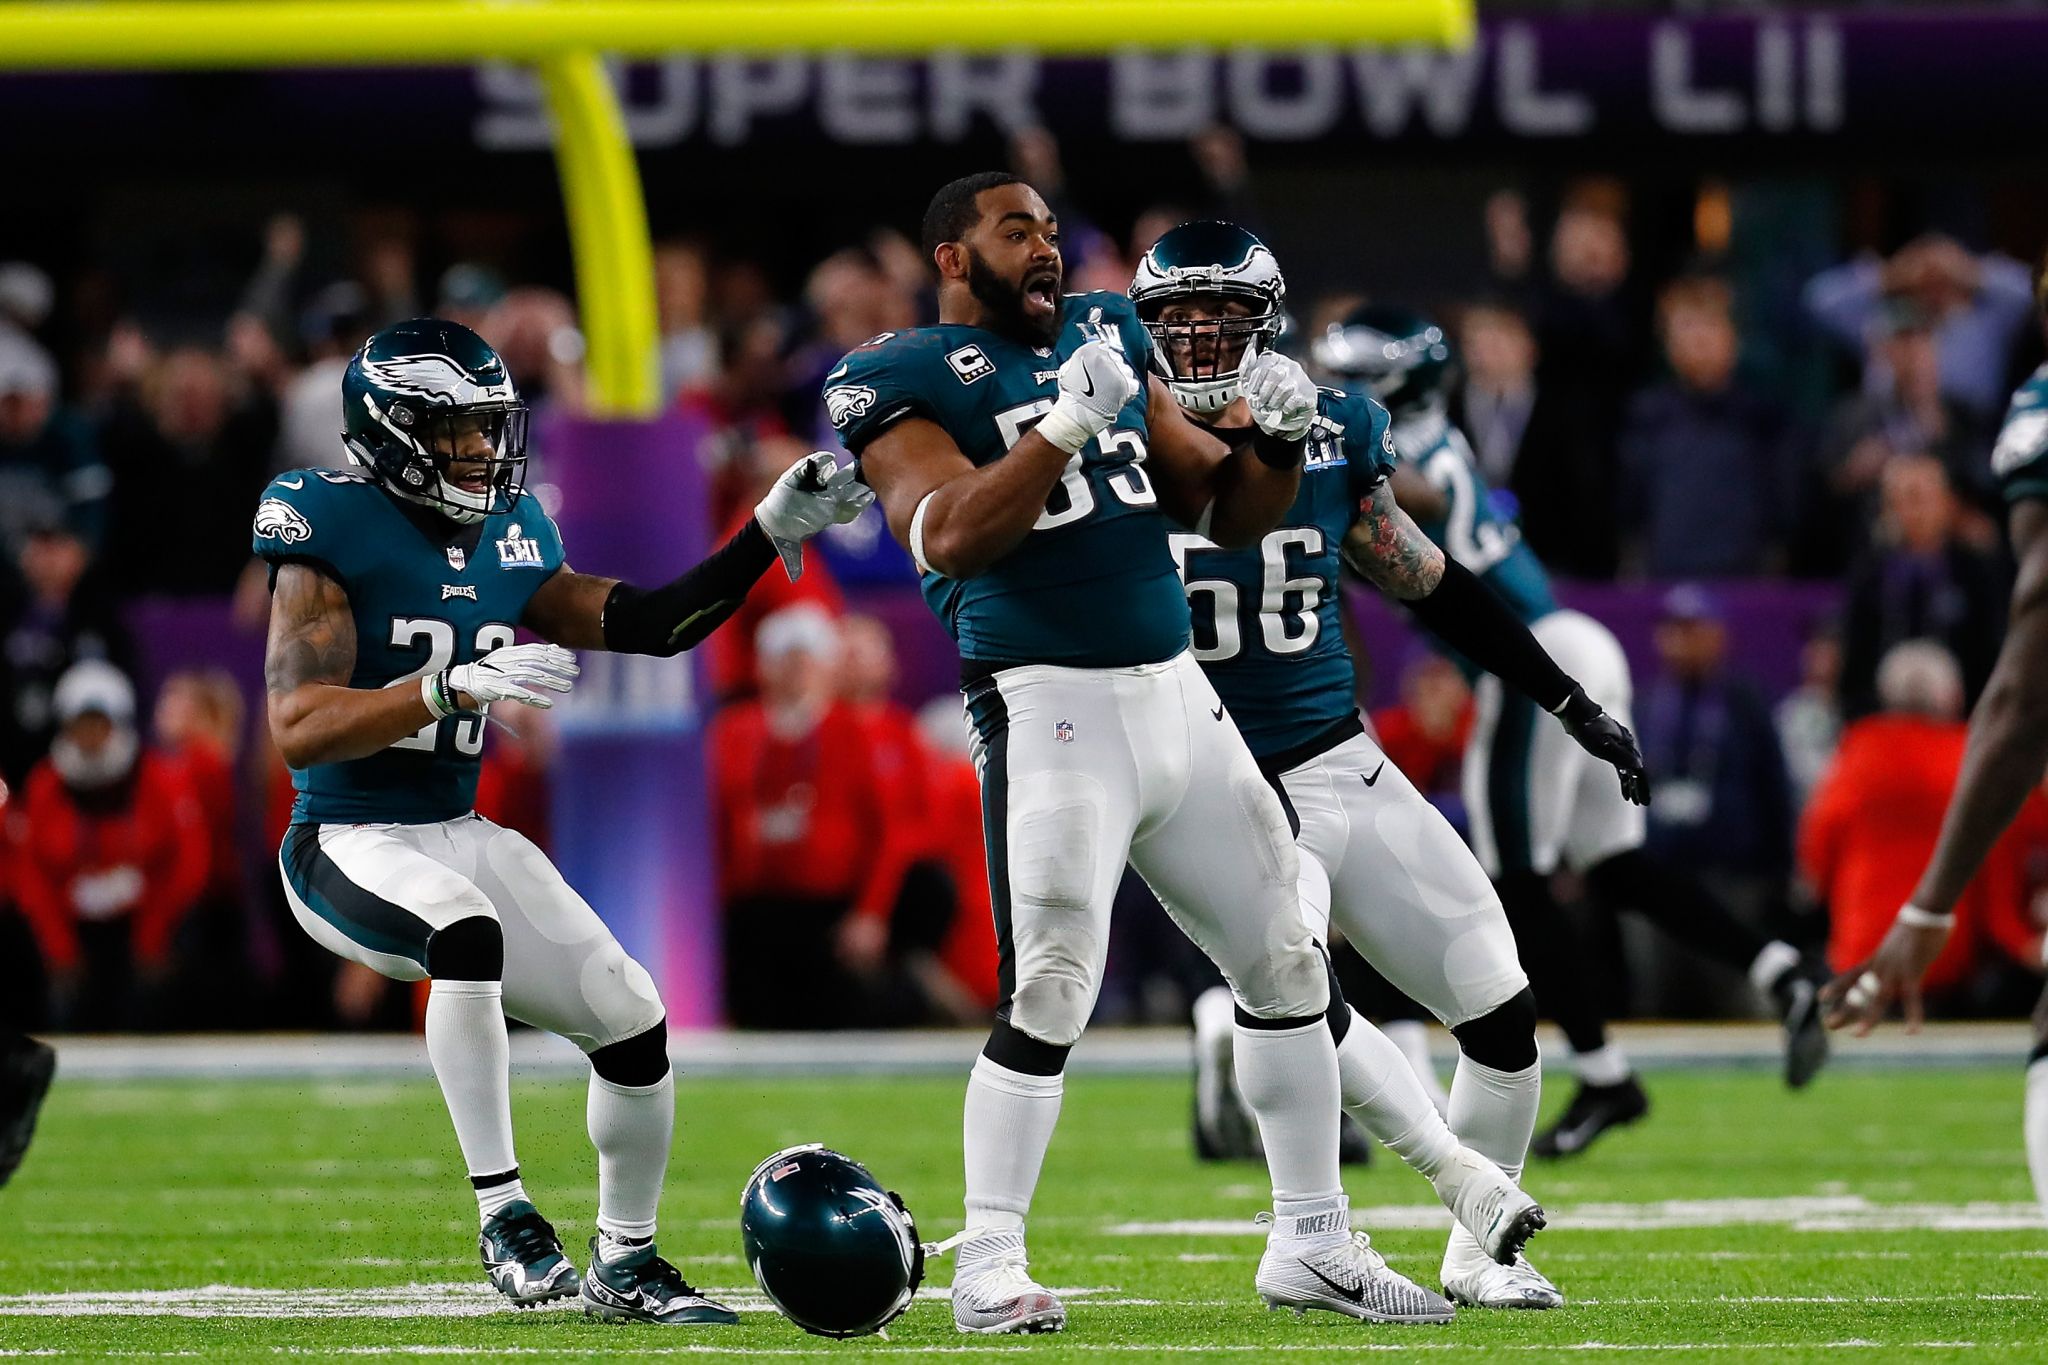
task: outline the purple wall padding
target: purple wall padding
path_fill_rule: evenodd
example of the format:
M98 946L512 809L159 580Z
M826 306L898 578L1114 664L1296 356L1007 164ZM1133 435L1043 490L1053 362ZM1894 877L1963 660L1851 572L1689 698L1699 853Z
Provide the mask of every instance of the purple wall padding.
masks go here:
M556 714L561 741L552 781L554 854L563 873L614 930L627 950L654 973L674 1026L708 1027L721 1022L719 918L704 747L704 692L693 655L668 659L586 653L584 678ZM643 423L550 416L536 433L544 495L551 502L571 566L649 586L669 581L706 553L708 514L697 446L704 434L701 424L674 416Z

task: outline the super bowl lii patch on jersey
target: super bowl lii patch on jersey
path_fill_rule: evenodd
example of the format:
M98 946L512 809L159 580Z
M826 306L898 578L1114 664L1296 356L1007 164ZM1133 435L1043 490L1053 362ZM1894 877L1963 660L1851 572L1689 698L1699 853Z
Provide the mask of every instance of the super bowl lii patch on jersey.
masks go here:
M1056 722L1054 729L1056 741L1062 743L1073 743L1075 736L1075 728L1070 720L1063 719Z
M507 527L507 535L495 541L502 568L528 567L533 568L544 568L545 564L539 541L523 534L523 528L516 522Z

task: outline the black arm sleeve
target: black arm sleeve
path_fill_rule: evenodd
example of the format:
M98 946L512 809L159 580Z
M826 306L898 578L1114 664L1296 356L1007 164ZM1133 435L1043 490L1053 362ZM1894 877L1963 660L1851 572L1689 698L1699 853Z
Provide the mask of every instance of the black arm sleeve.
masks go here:
M675 581L648 591L623 582L614 585L602 609L601 626L607 650L669 657L696 646L739 608L750 588L777 559L775 549L757 521L751 519L729 541Z
M1577 685L1557 665L1525 626L1490 587L1451 557L1445 556L1443 577L1433 592L1406 605L1429 630L1482 668L1532 698L1547 711L1558 712L1574 694Z

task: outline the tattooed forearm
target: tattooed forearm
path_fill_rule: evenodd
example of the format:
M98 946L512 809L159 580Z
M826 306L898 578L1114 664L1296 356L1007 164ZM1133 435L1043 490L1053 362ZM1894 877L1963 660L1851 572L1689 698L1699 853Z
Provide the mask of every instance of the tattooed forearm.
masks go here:
M1383 481L1361 507L1359 516L1346 538L1343 549L1345 559L1355 571L1388 595L1405 600L1417 600L1432 593L1444 574L1443 553L1396 503L1391 487Z
M273 696L288 693L307 683L347 684L353 668L356 648L354 623L346 594L338 583L305 564L286 564L279 569L273 596L265 663L266 688Z

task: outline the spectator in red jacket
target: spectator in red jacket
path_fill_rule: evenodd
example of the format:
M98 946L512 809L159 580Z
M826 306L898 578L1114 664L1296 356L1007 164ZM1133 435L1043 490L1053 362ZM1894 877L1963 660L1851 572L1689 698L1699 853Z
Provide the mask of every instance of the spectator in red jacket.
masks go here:
M1416 658L1402 674L1400 703L1374 712L1371 718L1381 749L1432 803L1451 807L1454 823L1463 825L1459 798L1464 749L1472 727L1474 711L1471 689L1457 667L1443 656L1428 652Z
M761 692L758 699L732 704L717 716L709 735L725 923L727 1010L734 1023L751 1027L820 1028L866 1022L868 1005L854 921L889 911L895 902L902 864L890 856L896 808L881 783L872 736L852 705L839 696L840 645L837 625L822 609L806 603L777 613L761 623L757 648Z
M947 1013L966 1021L981 1019L997 1003L999 962L990 895L979 778L969 754L968 735L962 704L956 695L933 699L919 712L919 723L930 765L928 831L934 852L945 868L955 894L956 911L938 955L949 981L960 988L960 1003L951 1005L939 989L931 992Z
M1800 826L1799 861L1803 876L1829 910L1828 959L1838 972L1867 959L1889 927L1899 906L1909 899L1937 838L1950 795L1957 783L1967 731L1960 718L1965 687L1954 656L1936 642L1921 640L1893 646L1878 669L1877 689L1883 710L1847 726L1834 761L1816 788ZM2026 899L2023 850L2033 822L2023 822L2000 841L1957 907L1957 926L1924 980L1930 999L1962 990L1981 965L1986 946L2026 936L2015 910Z
M142 746L136 729L134 692L126 677L106 663L92 661L74 666L59 682L53 703L60 728L49 755L31 774L25 796L16 891L55 984L61 1022L76 1028L132 1027L148 1021L155 997L173 969L173 934L207 885L210 841L199 796L179 766Z

